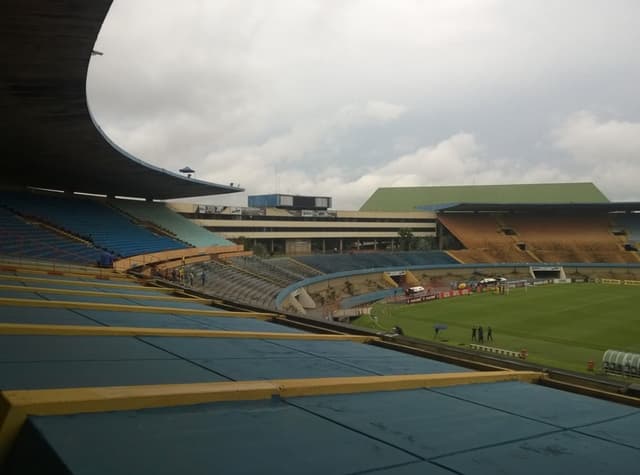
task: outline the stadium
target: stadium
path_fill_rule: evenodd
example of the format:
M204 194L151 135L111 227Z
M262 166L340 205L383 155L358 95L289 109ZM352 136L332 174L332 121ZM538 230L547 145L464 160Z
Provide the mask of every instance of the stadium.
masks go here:
M328 196L255 195L245 207L211 206L174 201L238 192L241 188L207 182L149 165L117 146L104 134L88 110L85 86L89 59L111 1L54 2L10 1L0 22L3 71L1 139L4 159L0 182L0 470L4 473L289 473L400 474L423 473L631 473L640 463L640 348L636 310L640 280L640 202L612 202L592 183L386 188L375 189L360 210L334 211Z

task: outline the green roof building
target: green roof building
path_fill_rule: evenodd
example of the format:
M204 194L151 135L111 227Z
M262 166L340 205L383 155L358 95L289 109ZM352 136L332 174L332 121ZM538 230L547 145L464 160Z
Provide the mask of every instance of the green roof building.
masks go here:
M527 184L489 185L402 187L378 188L362 207L360 211L411 211L425 207L454 203L533 204L588 203L609 203L607 197L592 183L555 183L551 184Z

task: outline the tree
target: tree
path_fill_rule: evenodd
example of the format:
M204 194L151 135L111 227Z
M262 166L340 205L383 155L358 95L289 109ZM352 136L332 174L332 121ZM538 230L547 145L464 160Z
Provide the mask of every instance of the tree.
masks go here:
M399 242L399 246L401 250L406 251L410 251L413 245L414 237L412 230L409 228L402 228L398 230Z

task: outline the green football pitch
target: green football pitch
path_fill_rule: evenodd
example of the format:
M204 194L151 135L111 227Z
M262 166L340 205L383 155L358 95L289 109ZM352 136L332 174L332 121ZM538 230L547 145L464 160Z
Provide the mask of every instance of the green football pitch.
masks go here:
M608 349L640 353L640 287L584 283L579 284L547 285L509 290L508 294L483 293L415 304L375 304L372 316L362 316L354 324L380 330L389 330L396 325L401 327L405 335L423 339L435 340L434 324L443 324L448 327L436 336L439 341L458 346L472 343L472 326L481 325L485 330L485 345L516 351L526 349L530 357L526 360L546 366L586 372L588 361L594 361L596 370L600 367L603 354ZM486 342L486 329L489 325L493 331L493 342Z

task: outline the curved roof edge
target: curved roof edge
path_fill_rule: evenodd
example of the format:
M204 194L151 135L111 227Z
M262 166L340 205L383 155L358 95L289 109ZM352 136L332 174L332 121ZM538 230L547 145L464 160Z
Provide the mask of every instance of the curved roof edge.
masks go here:
M68 191L156 199L171 199L239 192L242 188L212 183L188 177L154 166L132 156L110 140L94 120L87 103L86 80L91 52L112 0L93 0L89 2L51 2L47 0L9 0L3 8L3 14L0 18L0 55L5 63L0 82L0 141L3 158L0 185L56 189Z

